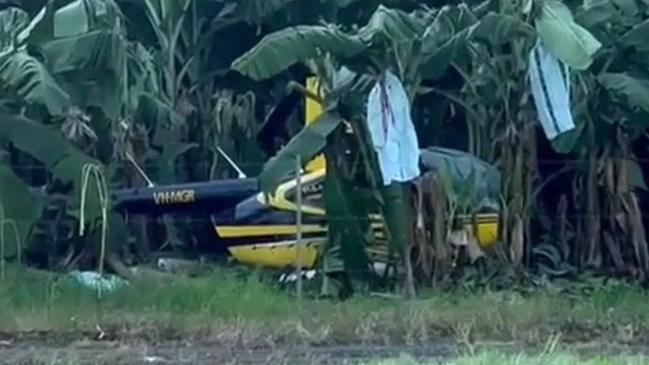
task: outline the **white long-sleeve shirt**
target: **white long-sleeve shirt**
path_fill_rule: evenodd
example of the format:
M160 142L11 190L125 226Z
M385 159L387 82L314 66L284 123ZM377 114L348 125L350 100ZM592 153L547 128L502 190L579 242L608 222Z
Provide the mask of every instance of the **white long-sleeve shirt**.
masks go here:
M571 112L570 88L569 71L568 66L564 64L555 57L539 42L531 51L529 62L529 73L531 89L539 120L548 139L552 140L562 133L572 130L575 126Z
M389 185L394 182L406 182L412 180L420 175L419 160L420 151L416 134L411 117L410 102L401 82L395 75L387 70L382 81L378 81L370 93L367 106L367 122L374 149L377 154L384 185Z

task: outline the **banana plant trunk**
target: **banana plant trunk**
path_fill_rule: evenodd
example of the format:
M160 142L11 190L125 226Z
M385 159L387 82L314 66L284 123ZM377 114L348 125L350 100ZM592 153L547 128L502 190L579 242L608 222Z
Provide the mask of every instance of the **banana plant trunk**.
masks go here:
M409 183L394 183L381 188L381 194L383 198L384 204L383 210L392 249L397 252L400 256L403 263L404 286L405 294L408 299L414 299L416 294L412 264L411 257L411 253L413 238L413 232L410 192L410 187Z

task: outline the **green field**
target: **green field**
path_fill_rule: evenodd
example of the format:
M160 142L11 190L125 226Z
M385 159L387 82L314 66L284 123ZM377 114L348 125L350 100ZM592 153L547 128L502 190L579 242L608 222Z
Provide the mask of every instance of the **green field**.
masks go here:
M227 358L231 352L250 351L255 354L291 353L296 347L307 353L299 362L287 361L287 364L320 363L319 352L340 360L349 357L368 364L521 364L643 364L646 359L630 355L647 353L646 340L649 336L649 312L645 310L649 297L641 288L619 282L571 284L565 287L555 285L528 291L460 291L441 293L429 291L412 301L360 294L348 300L318 299L314 290L308 290L301 302L296 299L294 286L281 287L266 276L244 271L219 270L198 278L179 276L168 280L133 283L112 293L105 293L99 301L96 292L81 286L68 277L30 271L13 267L0 283L0 340L7 339L18 346L17 355L26 356L19 346L37 344L37 350L26 346L31 360L35 351L39 353L40 364L52 363L51 356L65 358L68 364L129 364L138 362L118 362L109 356L113 351L104 349L102 343L136 344L128 358L142 355L140 347L173 354L181 342L206 355ZM237 355L237 364L256 363L244 355ZM395 359L371 362L376 353L379 359ZM78 360L83 353L91 362Z
M301 303L296 300L293 287L281 287L258 275L221 270L199 278L178 277L167 281L134 283L98 300L95 291L80 286L68 278L44 275L13 268L0 283L0 327L3 332L26 333L31 332L78 333L93 332L98 324L104 330L123 336L169 339L182 337L207 338L229 345L301 344L315 346L347 344L389 344L420 345L443 339L452 339L466 348L485 343L500 343L543 348L549 340L561 343L584 343L600 341L611 344L642 344L649 333L649 313L646 308L649 297L642 289L621 283L600 284L593 290L594 284L560 289L555 286L523 293L514 291L492 292L488 291L443 293L429 292L412 301L380 298L362 293L349 300L318 299L309 291Z

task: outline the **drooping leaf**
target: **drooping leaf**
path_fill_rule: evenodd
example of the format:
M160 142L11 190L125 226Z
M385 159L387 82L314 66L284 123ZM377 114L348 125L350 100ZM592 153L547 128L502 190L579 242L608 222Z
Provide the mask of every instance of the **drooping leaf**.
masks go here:
M162 146L167 145L175 141L174 131L176 127L182 124L183 118L167 104L161 100L150 94L142 94L139 100L137 114L138 118L146 124L150 128L154 130L153 137L151 143L157 146Z
M543 3L540 17L536 22L536 27L538 34L544 45L549 51L549 52L572 68L579 70L586 70L592 63L594 54L601 48L601 44L590 32L574 21L572 13L568 7L559 0L548 0Z
M19 35L29 24L29 15L24 11L15 7L11 7L4 10L0 11L0 50L8 50L17 47L19 42Z
M471 35L471 27L478 21L465 9L457 9L449 7L445 7L436 15L433 21L426 29L422 37L421 56L422 72L426 78L436 79L442 76L446 71L452 60L456 58L460 53L466 49Z
M66 141L58 130L26 118L6 113L0 113L0 141L9 142L16 148L30 155L42 163L55 176L64 181L69 181L73 183L74 195L73 205L79 207L82 182L82 170L85 164L93 164L101 166L99 162L89 157ZM94 183L88 188L88 197L86 215L90 220L100 216L99 204Z
M315 121L304 127L299 133L294 136L286 146L279 151L277 155L270 159L265 165L259 177L260 184L262 189L267 192L272 192L282 182L289 176L296 171L296 163L298 155L303 165L309 162L314 157L323 150L327 141L327 137L342 123L342 118L336 112L325 112Z
M577 123L577 128L561 134L559 135L553 140L551 142L552 147L556 152L566 154L575 151L580 144L579 142L583 135L584 129L584 123Z
M174 182L176 163L178 158L192 149L198 147L198 144L194 143L176 143L164 146L162 153L158 159L158 166L157 181L162 184L167 183L172 183Z
M69 96L58 84L50 74L46 68L40 61L23 51L13 51L0 56L0 79L3 89L17 96L28 104L45 106L49 113L56 116L64 114L67 109L71 106L71 101Z
M632 111L638 111L649 112L649 80L639 79L624 73L607 73L599 76L598 79L599 83L611 93L616 98L628 106Z
M153 56L141 43L135 43L128 48L127 69L133 81L129 83L129 91L128 110L132 113L136 110L139 103L140 96L144 94L157 95L160 91L158 81L159 73Z
M325 26L297 26L284 29L266 36L254 47L232 63L232 68L245 75L255 80L263 80L278 74L296 64L319 56L328 52L335 56L343 58L354 56L365 50L366 46L357 37L348 35L336 28Z
M6 164L0 162L0 230L4 229L4 234L5 258L15 257L19 248L24 247L26 239L32 225L38 218L43 205L42 201L35 196L30 192L28 186L19 177L15 175L10 167ZM17 238L14 230L14 226L17 231Z
M479 197L496 204L499 198L501 179L501 175L497 168L467 152L451 149L439 147L429 147L421 151L420 159L422 167L425 171L437 171L444 174L449 174L449 181L457 181L461 186L457 184L450 184L453 188L458 189L462 186L474 186ZM484 202L475 202L476 205Z
M640 52L644 52L649 51L649 45L647 41L647 37L649 34L649 20L646 20L636 25L631 29L620 37L619 42L625 47L634 48Z
M380 42L388 40L395 43L411 42L421 35L426 30L423 22L412 15L396 9L391 9L387 8L383 5L379 5L367 24L359 32L360 38L367 44L372 44L376 45Z
M533 248L533 254L536 256L535 259L544 259L550 264L554 267L558 267L561 264L562 258L561 252L559 250L556 246L548 244L544 244Z
M534 29L528 24L522 21L520 18L505 14L490 12L479 20L477 24L473 26L472 33L473 38L479 41L484 42L490 45L495 46L508 42L514 39L519 39L522 37L528 37L534 35Z
M78 0L69 2L50 2L32 21L28 29L29 33L23 35L32 47L29 49L38 49L43 56L43 63L52 75L68 93L76 105L82 108L90 106L100 107L111 119L119 116L126 101L126 76L127 42L119 13L119 9L114 0Z
M489 12L481 20L467 21L462 22L465 28L448 27L451 20L443 18L443 14L438 15L433 24L429 27L424 35L422 50L422 60L423 64L422 71L426 77L435 79L443 76L451 63L455 60L461 58L470 42L474 40L490 45L496 46L521 36L529 36L534 33L530 26L512 16Z
M334 75L333 90L328 91L327 99L332 100L338 100L339 106L347 111L348 115L362 115L366 110L367 98L376 81L374 77L366 74L358 74L351 71L344 66Z
M70 72L108 72L115 73L123 71L122 67L127 55L127 50L124 41L118 33L102 30L97 30L73 37L61 39L55 39L41 44L42 49L47 58L48 66L51 70L53 74L62 74Z
M638 4L638 0L611 0L620 11L625 15L631 17L640 15L640 10ZM640 3L644 1L645 0L640 0Z
M128 102L125 95L127 51L123 38L118 33L102 30L96 30L78 36L56 39L41 44L41 48L47 59L52 74L67 81L67 88L76 102L82 106L93 106L100 107L108 117L115 118L119 116L124 105Z
M454 35L439 45L433 45L429 46L425 43L422 51L422 64L421 68L424 76L431 79L437 79L443 76L454 59L458 58L459 54L466 50L470 38L471 32L468 27ZM425 42L428 38L425 34Z
M575 20L584 26L590 28L599 24L603 24L611 20L617 16L617 11L614 3L610 0L601 0L587 3L575 16Z
M31 35L32 30L44 19L46 14L47 7L42 8L30 22L28 26L21 30L21 31L17 36L17 41L20 45L24 44Z
M648 187L644 177L643 168L637 160L627 160L628 165L629 181L630 186L636 189L640 189L645 191L649 191L649 187Z
M583 2L582 6L576 11L575 18L578 23L589 29L600 26L609 26L612 24L622 24L626 26L634 25L642 15L638 6L638 0L590 0Z

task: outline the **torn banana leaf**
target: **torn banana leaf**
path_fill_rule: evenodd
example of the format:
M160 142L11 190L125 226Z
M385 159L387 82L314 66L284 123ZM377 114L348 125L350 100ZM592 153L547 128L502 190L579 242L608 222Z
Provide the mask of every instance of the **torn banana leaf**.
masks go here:
M42 163L55 176L64 181L71 181L73 185L73 208L79 208L82 183L82 171L85 164L100 164L99 162L91 158L69 143L58 130L21 116L0 112L0 141L8 142L12 144L19 150L30 155ZM86 216L90 220L100 217L101 213L96 187L93 181L88 188Z
M551 54L572 68L579 70L584 70L590 67L595 53L601 48L601 44L590 32L580 25L576 23L570 10L563 2L556 0L548 0L543 3L540 17L536 22L536 27L538 35Z
M294 136L286 146L279 151L277 155L270 159L265 165L259 177L261 188L266 192L271 192L288 177L294 175L296 171L296 160L299 155L302 166L309 162L318 154L323 150L327 142L327 137L339 126L342 121L341 116L335 112L324 112L317 120L303 128L299 133Z

